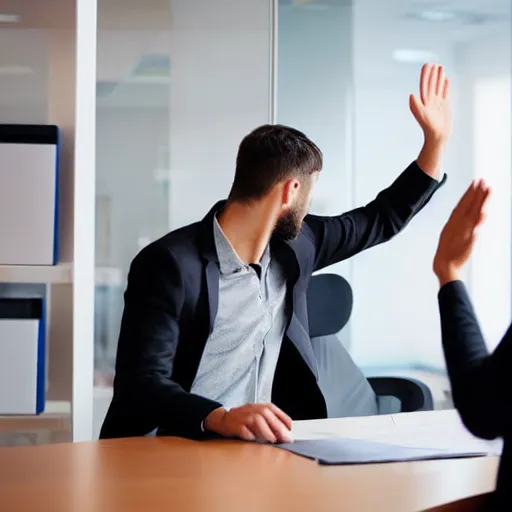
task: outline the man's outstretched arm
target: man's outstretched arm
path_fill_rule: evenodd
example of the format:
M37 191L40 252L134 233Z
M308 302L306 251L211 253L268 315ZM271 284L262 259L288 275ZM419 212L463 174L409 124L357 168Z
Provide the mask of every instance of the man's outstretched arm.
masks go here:
M448 97L448 81L441 66L428 64L422 67L419 98L411 94L409 102L411 111L423 131L424 143L416 161L411 164L395 181L391 186L384 190L372 201L365 206L338 216L330 217L310 215L305 218L306 231L311 237L316 248L315 270L322 268L352 256L366 249L389 240L404 228L413 217L421 210L444 181L441 177L441 163L443 151L452 129L451 109Z

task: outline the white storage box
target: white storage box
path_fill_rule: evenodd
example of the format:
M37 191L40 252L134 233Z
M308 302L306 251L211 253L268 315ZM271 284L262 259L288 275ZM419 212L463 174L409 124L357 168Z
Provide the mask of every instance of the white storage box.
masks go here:
M14 125L0 124L0 265L52 265L57 263L58 257L57 225L58 219L58 169L59 131L56 126L42 125Z
M45 399L45 316L44 300L37 298L32 299L18 298L0 298L0 415L21 414L38 414L44 411Z

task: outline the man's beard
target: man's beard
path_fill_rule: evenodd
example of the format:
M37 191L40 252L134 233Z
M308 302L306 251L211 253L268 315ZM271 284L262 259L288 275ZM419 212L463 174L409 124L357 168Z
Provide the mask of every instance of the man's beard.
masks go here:
M272 236L276 239L287 241L290 241L296 239L300 232L302 225L302 217L301 209L297 208L288 212L280 218L276 225Z

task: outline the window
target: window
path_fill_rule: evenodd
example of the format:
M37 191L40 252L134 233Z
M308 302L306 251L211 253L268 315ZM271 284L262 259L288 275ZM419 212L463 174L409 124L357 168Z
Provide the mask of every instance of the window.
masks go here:
M444 169L450 178L442 190L402 234L391 242L370 250L329 271L339 272L351 283L354 293L354 307L350 323L343 333L343 341L357 362L367 371L415 368L436 372L444 369L436 296L437 284L431 271L432 259L441 228L461 194L475 176L484 175L500 190L493 200L500 218L484 237L499 238L499 251L481 249L472 266L468 283L475 299L488 302L491 286L500 286L500 307L494 311L478 301L488 333L495 340L510 314L510 255L511 179L510 144L511 4L500 0L454 0L441 6L426 6L424 2L383 2L379 0L293 2L282 0L279 4L278 121L302 129L318 143L325 155L325 168L318 183L312 208L315 213L328 214L340 213L351 207L365 204L394 180L405 167L416 158L422 144L422 135L408 109L408 95L417 91L421 64L430 60L441 62L451 77L456 129L445 154ZM486 274L491 266L497 274L491 278Z

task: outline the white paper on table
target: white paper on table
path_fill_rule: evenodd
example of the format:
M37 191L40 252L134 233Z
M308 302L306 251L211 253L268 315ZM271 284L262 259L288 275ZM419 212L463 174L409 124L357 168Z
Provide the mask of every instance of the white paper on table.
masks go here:
M485 451L491 455L500 455L503 447L502 440L490 441L478 439L468 432L462 423L456 411L452 410L434 411L357 418L347 418L294 422L292 433L294 440L303 440L322 439L332 437L343 437L388 443L417 448L448 449L472 452L477 451Z

